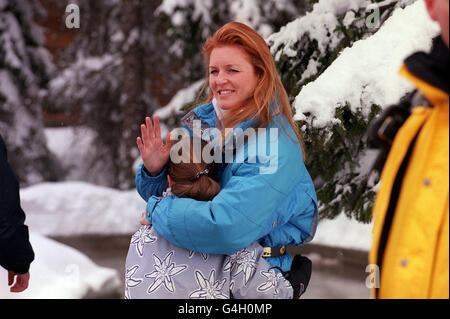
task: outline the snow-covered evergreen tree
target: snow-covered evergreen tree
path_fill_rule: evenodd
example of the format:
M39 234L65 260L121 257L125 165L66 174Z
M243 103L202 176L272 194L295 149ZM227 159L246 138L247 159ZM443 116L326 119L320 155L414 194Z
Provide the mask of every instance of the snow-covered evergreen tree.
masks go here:
M161 81L170 68L165 46L166 40L157 30L157 21L152 18L159 1L140 1L102 0L97 1L79 0L75 2L79 7L81 19L80 29L76 31L76 41L66 50L58 65L59 73L50 83L45 105L52 111L80 112L82 121L96 133L94 147L86 157L85 173L79 179L108 186L125 189L134 187L133 163L139 155L136 145L136 138L140 133L139 125L144 122L144 117L153 113L161 104L155 96L173 93L168 88L162 88Z
M205 77L205 71L203 57L201 53L202 46L208 37L212 36L216 30L228 22L235 21L245 23L255 29L264 37L268 36L278 30L288 22L304 14L310 7L310 1L282 0L214 0L203 1L189 0L163 0L161 4L156 11L156 16L161 22L162 27L167 30L166 34L171 43L169 50L171 61L180 65L177 75L181 80L183 87L173 98L171 102L156 112L170 129L179 125L179 119L186 111L204 100L206 92L201 92L202 87L201 82Z
M304 17L293 21L284 27L277 33L270 36L268 42L275 58L284 84L291 97L295 97L304 85L316 79L322 72L326 70L344 49L353 45L356 41L367 38L375 33L396 8L410 4L416 0L387 1L371 0L341 1L331 0L318 2L310 13Z
M55 111L80 112L83 121L97 133L95 148L86 158L86 171L82 179L109 186L123 188L134 187L133 159L139 158L135 141L140 132L139 126L146 116L150 116L181 88L189 87L204 76L201 47L206 38L222 25L231 20L246 21L259 30L270 34L299 14L304 5L292 0L242 0L180 1L160 0L150 1L100 0L96 1L78 0L73 2L80 6L81 27L77 32L76 40L60 59L58 76L51 80L45 106Z
M320 0L307 15L290 23L268 39L281 76L295 109L295 118L302 130L307 149L307 167L314 178L320 204L321 216L333 218L342 212L364 222L370 222L373 202L378 184L379 176L369 174L371 162L376 154L367 149L365 133L370 122L383 108L397 101L413 89L396 76L402 60L416 50L427 49L431 42L433 29L421 3L412 5L416 0L383 1L355 0ZM401 18L402 14L410 18Z
M50 153L46 145L41 110L41 93L46 86L53 68L50 55L44 47L44 38L43 31L33 20L44 13L38 2L23 0L0 0L0 133L3 137L8 147L9 160L22 185L27 185L47 180L54 181L62 178L63 172L55 156Z
M306 144L307 166L314 180L320 204L320 216L331 218L343 213L365 223L370 221L373 202L378 185L379 176L369 173L376 152L368 149L365 134L371 120L384 108L398 101L414 88L397 74L398 69L406 56L418 50L427 50L431 45L431 39L437 30L428 17L422 2L414 0L319 0L313 0L310 10L284 26L277 32L266 37L280 74L293 106L296 119ZM183 96L187 107L201 84L197 81L191 86L179 92L168 106L158 111L162 117L169 118L170 113L181 114ZM184 14L177 14L176 1L167 1L173 7L159 9L170 12L173 25L179 24L180 30L189 28L184 24L187 19ZM213 6L200 10L191 4L189 17L213 12ZM184 57L187 49L181 45L185 42L175 43L173 50ZM266 36L258 26L253 25L262 35Z
M204 77L203 59L201 52L201 48L206 39L224 24L231 21L237 21L248 24L265 37L276 31L288 22L302 14L308 6L308 1L282 0L214 0L203 1L191 0L163 0L156 12L157 17L162 20L163 26L167 31L165 35L173 41L169 51L174 57L183 60L182 72L184 77L190 84Z

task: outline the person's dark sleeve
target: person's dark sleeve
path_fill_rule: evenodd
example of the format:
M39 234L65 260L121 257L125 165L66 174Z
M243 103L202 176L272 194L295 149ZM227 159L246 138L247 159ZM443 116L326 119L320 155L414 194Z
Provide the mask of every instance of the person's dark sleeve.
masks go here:
M29 240L28 226L24 225L25 215L20 205L19 184L7 160L7 156L6 147L0 135L0 266L8 270L23 274L28 272L31 263L34 259L34 253Z
M34 253L31 245L29 241L28 227L25 225L21 225L16 227L10 237L0 239L0 265L4 268L8 270L13 271L20 274L24 274L28 272L31 263L34 259Z

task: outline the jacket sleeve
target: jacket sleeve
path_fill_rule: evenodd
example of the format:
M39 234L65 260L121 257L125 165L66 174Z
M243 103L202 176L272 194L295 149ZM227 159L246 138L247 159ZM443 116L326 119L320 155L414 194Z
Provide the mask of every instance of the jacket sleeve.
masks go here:
M137 174L135 178L135 182L137 190L141 197L146 201L152 196L161 196L163 192L167 188L168 184L167 179L167 166L165 166L159 175L154 177L148 174L143 163L139 167Z
M28 227L25 225L19 225L13 229L11 236L8 237L0 238L0 265L6 269L21 274L28 273L31 262L34 260L34 252L29 239Z
M255 242L243 250L231 256L225 266L225 269L230 269L230 277L231 282L230 289L234 299L293 299L293 289L288 280L286 280L280 272L276 272L262 256L263 248Z
M3 141L0 136L0 229L0 264L3 268L20 273L24 273L28 272L30 264L34 258L34 253L29 240L28 227L24 225L25 215L20 205L19 188L19 184L7 160L6 148Z
M212 201L198 201L188 198L180 198L169 196L162 198L153 197L149 199L147 209L150 214L150 220L159 234L169 241L176 245L199 252L222 254L232 254L242 249L270 232L273 224L277 219L276 212L279 205L287 196L271 186L273 179L277 179L277 174L267 175L259 174L258 166L246 163L242 163L232 177Z

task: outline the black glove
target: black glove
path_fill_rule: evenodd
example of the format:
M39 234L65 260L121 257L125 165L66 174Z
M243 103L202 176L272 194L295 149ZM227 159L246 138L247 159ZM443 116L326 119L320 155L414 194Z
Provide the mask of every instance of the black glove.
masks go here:
M299 254L294 257L292 265L291 270L285 273L285 277L290 283L294 290L293 299L299 299L300 297L306 290L310 280L312 271L312 263L310 259Z

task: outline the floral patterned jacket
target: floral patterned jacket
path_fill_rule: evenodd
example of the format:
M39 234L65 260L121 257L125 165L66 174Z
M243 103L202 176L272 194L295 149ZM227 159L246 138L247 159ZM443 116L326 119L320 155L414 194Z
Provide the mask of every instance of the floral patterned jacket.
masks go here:
M151 225L144 225L133 235L131 241L126 261L125 298L142 299L226 299L230 298L243 299L291 299L293 295L293 289L289 282L279 272L275 272L262 256L263 250L261 245L256 242L232 255L223 255L199 253L173 245L158 234Z

